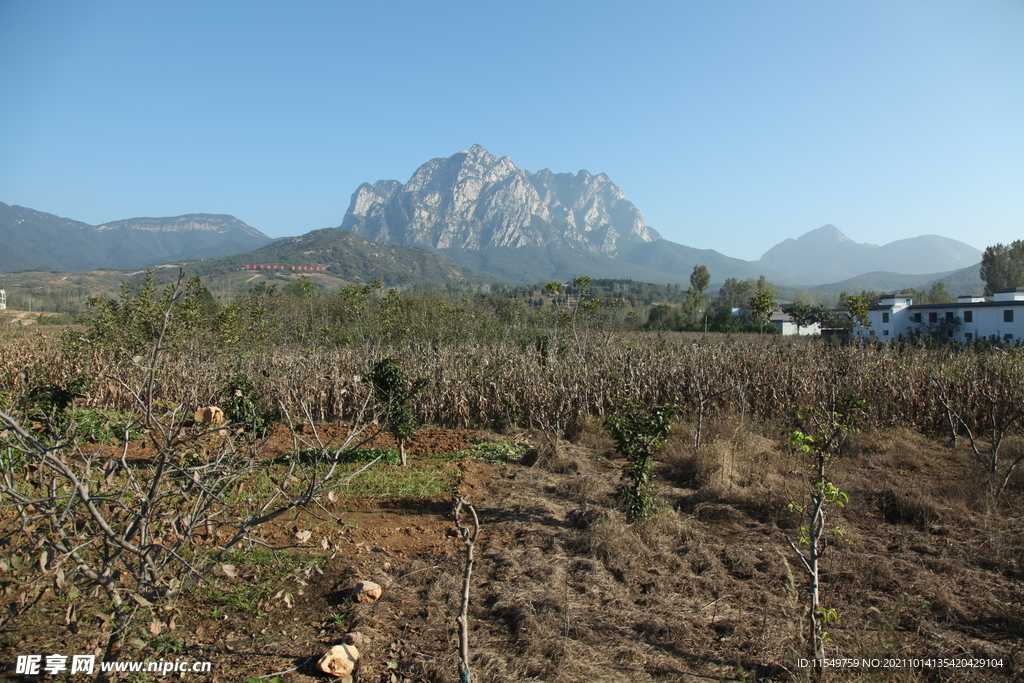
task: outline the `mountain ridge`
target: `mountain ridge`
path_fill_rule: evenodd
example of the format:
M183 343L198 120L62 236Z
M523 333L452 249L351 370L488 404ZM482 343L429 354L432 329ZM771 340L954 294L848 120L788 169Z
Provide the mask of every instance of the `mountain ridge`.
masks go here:
M394 179L361 184L352 195L341 227L376 242L420 246L489 276L525 284L552 279L566 279L589 272L661 283L686 283L694 266L710 259L722 277L756 277L763 272L768 278L784 279L772 270L710 250L698 250L669 242L644 221L642 214L605 173L556 173L546 168L534 174L516 167L508 157L495 156L478 144L446 158L435 158L421 165L404 184Z
M324 228L293 237L283 238L254 251L213 259L183 263L189 271L204 277L243 273L248 276L263 275L300 275L309 273L311 277L323 276L337 278L347 283L364 284L379 280L387 286L405 286L415 284L485 284L487 279L426 250L398 245L383 245L366 240L352 232L335 228ZM243 266L251 264L277 265L286 267L281 271L243 270ZM324 271L290 271L291 266L325 267Z
M576 174L554 174L548 168L534 175L515 166L508 157L497 157L478 145L448 157L432 159L419 167L405 184L391 179L363 184L354 192L341 227L372 241L436 249L484 249L494 247L545 246L555 241L575 250L615 254L622 242L626 244L657 239L661 237L644 223L641 213L604 174L592 175L583 169Z
M547 168L534 173L516 167L508 156L495 156L478 144L449 157L431 159L417 168L405 184L393 179L360 184L352 194L340 227L376 244L422 248L484 277L522 284L592 275L685 286L695 265L707 266L715 283L730 279L764 278L780 286L821 286L826 283L848 282L875 272L882 281L898 282L894 275L938 276L978 264L982 252L964 243L932 234L898 240L882 246L856 242L830 223L775 245L755 261L740 260L710 249L697 249L662 238L606 173L557 173ZM0 204L0 272L38 268L50 270L79 271L105 267L134 269L182 260L223 258L265 247L274 240L228 214L199 213L160 218L144 217L111 221L95 226L22 207Z
M716 281L764 276L779 285L817 285L847 280L869 272L886 271L916 275L945 273L978 263L982 253L968 244L940 236L926 235L881 245L858 243L830 224L778 243L755 261L736 259L712 250L700 250L663 239L605 173L555 173L546 168L534 174L519 168L506 156L498 157L477 144L449 157L432 159L418 167L405 184L393 179L361 184L352 195L341 226L375 242L419 246L492 277L526 283L554 278L567 279L587 271L659 283L686 283L694 265L707 265Z
M272 239L233 216L222 214L186 214L181 216L157 218L146 217L107 222L97 226L24 207L0 202L0 241L5 247L0 254L0 272L38 268L78 272L104 268L134 268L154 265L162 261L185 258L200 253L223 255L255 249L270 243Z
M799 284L815 285L846 280L868 273L880 271L918 275L958 270L980 262L982 252L966 243L937 235L923 235L898 240L882 245L856 242L832 225L828 224L793 239L784 240L765 252L757 262Z

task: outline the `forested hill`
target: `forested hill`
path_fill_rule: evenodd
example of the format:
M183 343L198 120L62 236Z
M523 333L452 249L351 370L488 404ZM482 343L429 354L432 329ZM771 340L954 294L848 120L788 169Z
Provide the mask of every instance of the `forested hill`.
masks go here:
M205 277L222 276L231 273L244 273L247 265L262 265L281 266L281 274L294 274L292 267L312 268L325 267L324 271L307 271L351 283L367 283L379 280L389 286L460 283L465 284L484 283L486 279L470 270L456 265L439 256L414 247L376 244L349 231L333 228L327 228L296 237L283 239L252 252L220 258L189 262L185 264L187 270ZM257 276L264 272L257 270L251 274Z

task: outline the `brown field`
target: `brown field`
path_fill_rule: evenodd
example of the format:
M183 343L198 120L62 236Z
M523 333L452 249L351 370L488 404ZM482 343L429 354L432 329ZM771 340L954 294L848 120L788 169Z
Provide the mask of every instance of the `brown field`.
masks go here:
M285 681L319 680L314 660L352 630L365 635L357 681L449 681L458 679L458 614L465 552L451 519L452 497L459 492L475 505L482 525L470 590L469 648L473 681L805 681L816 676L798 661L807 657L807 577L787 539L797 540L802 518L786 504L807 497L808 467L788 449L793 405L828 407L853 394L867 404L829 473L850 504L831 509L829 526L838 528L822 563L822 602L839 617L828 625L827 657L877 661L880 665L825 671L825 681L1017 681L1024 677L1024 474L1015 471L999 497L965 434L970 428L983 454L992 444L991 425L1009 423L995 472L1024 452L1020 424L1009 420L1024 400L1024 355L1015 349L984 352L917 348L831 347L816 341L749 336L643 335L568 341L546 353L520 343L392 348L409 372L432 380L414 408L425 429L410 443L411 467L381 464L259 526L215 563L208 560L235 535L240 520L265 498L295 496L325 468L324 447L344 444L370 394L363 377L382 350L353 346L311 351L272 346L233 353L199 344L167 352L151 383L146 358L62 344L56 329L0 331L0 409L15 412L33 387L90 380L72 399L78 416L103 423L56 452L110 498L99 502L112 521L127 524L141 494L132 477L148 482L161 463L192 478L167 478L163 518L153 518L149 543L176 547L188 566L172 561L150 588L133 579L131 565L118 565L113 593L98 589L69 556L46 549L57 525L80 543L86 565L108 550L87 516L25 520L42 509L3 499L1 591L10 607L0 615L0 646L7 680L32 680L12 672L18 654L96 654L98 660L199 660L213 662L210 674L181 674L183 680L237 681L276 676ZM676 402L683 411L656 463L657 511L644 524L627 525L615 495L625 463L600 424L624 394L648 404ZM193 409L222 401L225 381L236 372L250 377L264 403L278 406L278 422L265 440L217 434L189 422ZM10 492L68 501L69 488L33 465L26 440L8 429L3 436ZM213 497L203 523L180 512L211 482L232 477L232 486ZM153 420L123 445L115 438L126 412L140 420L147 404ZM487 446L519 442L527 452L507 464L483 457ZM24 413L29 436L73 431L74 424L48 425L40 414ZM384 586L380 602L356 604L349 591L361 579ZM364 413L366 447L394 447ZM151 681L160 675L121 673L95 680ZM947 404L964 422L951 422Z

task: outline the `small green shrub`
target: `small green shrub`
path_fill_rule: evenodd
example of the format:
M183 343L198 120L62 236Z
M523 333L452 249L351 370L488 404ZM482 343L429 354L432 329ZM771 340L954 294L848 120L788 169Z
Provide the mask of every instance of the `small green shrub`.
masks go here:
M139 438L138 423L134 415L126 412L75 407L75 401L84 397L90 388L90 381L80 376L65 383L51 382L37 384L29 388L17 402L15 407L25 422L38 425L38 429L45 437L117 445L124 441Z
M628 482L620 490L620 496L626 506L626 517L633 524L642 522L648 518L653 510L655 498L652 480L652 465L654 456L662 447L678 412L678 406L671 404L658 405L648 409L633 399L620 400L618 411L605 420L605 425L616 443L617 450L629 461L623 473Z
M66 383L47 383L37 384L29 388L22 399L21 403L29 417L58 417L63 415L72 405L75 399L81 397L89 387L89 383L86 378L79 376Z
M226 418L230 423L244 423L244 435L252 441L263 437L276 415L274 411L264 407L260 393L252 382L245 374L237 373L232 375L222 393L223 398L222 407Z
M150 642L149 646L155 654L166 655L178 655L184 648L184 641L179 637L169 633L160 635Z
M420 377L412 380L400 369L396 359L388 356L376 363L367 379L373 386L375 395L385 413L385 421L388 431L398 440L401 465L406 467L405 443L415 435L416 422L410 402L416 396L430 383L429 379Z

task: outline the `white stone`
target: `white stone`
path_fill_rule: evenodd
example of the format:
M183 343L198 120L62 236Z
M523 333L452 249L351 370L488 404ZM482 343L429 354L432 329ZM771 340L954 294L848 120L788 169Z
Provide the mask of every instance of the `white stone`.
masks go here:
M334 646L320 658L317 666L324 673L340 678L351 676L359 659L359 652L353 645L343 644Z
M354 597L357 602L374 603L381 597L382 592L382 588L379 584L369 581L362 581L357 583L353 591Z
M194 417L196 421L204 425L210 425L219 426L226 420L223 411L219 407L213 406L209 406L196 410Z

